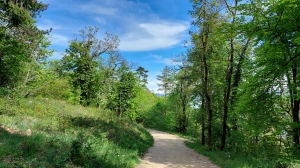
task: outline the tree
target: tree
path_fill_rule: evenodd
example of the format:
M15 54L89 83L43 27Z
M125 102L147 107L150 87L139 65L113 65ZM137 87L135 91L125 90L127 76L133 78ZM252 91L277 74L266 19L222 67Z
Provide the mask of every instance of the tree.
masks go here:
M294 147L300 149L300 145L299 134L300 134L299 119L300 94L298 88L297 90L299 79L299 45L300 47L299 36L300 26L299 22L300 18L299 7L299 2L295 0L290 1L286 0L281 1L277 0L273 2L265 1L255 2L255 7L249 5L247 9L249 13L255 11L256 15L255 14L256 19L255 22L249 25L250 29L249 34L254 35L257 42L256 50L255 50L258 72L255 74L257 78L264 78L269 84L264 91L269 91L276 87L280 88L277 81L279 81L287 86L283 91L287 92L290 99L290 111L292 118L292 132ZM261 84L261 86L266 85L262 83L256 82Z
M201 113L201 144L204 146L206 142L206 135L205 131L207 130L206 123L207 110L206 105L205 98L203 92L203 70L200 51L199 51L197 46L198 44L198 40L196 40L197 35L194 35L195 40L194 42L192 37L192 42L193 46L192 47L188 49L188 60L190 64L189 68L191 72L191 79L194 86L193 97L193 101L194 99L197 103L200 99L202 101L198 103L201 105L200 108L199 112Z
M192 84L193 79L192 78L192 72L190 66L190 62L188 62L187 55L184 53L179 54L181 55L176 56L173 60L177 63L178 67L178 70L176 74L174 74L174 85L173 94L177 94L178 96L180 109L181 107L180 113L177 118L178 122L177 132L178 131L182 133L186 133L186 132L188 125L188 115L190 107L191 98Z
M226 143L227 126L228 128L227 122L229 106L229 100L231 92L232 84L233 67L234 66L235 46L234 41L235 33L237 32L231 32L230 42L230 53L228 59L228 66L226 74L226 86L224 92L224 104L223 102L224 107L223 122L222 127L223 131L222 132L221 144L220 148L222 151L225 147ZM232 18L231 24L234 25L236 21L236 16L237 12L236 8L238 3L238 0L236 0L234 1L234 5L235 9L231 8L228 4L226 0L224 0L225 3L230 14L231 14Z
M209 78L209 74L210 68L209 70L208 60L214 53L214 46L213 41L214 43L213 33L216 29L219 21L220 13L219 15L220 7L217 2L208 0L193 0L193 11L190 12L195 21L191 22L196 26L197 26L199 30L199 34L193 34L192 38L192 42L194 43L199 55L198 60L202 63L201 67L201 71L199 72L202 77L202 85L203 83L202 91L204 98L205 96L205 101L208 114L208 123L207 121L208 129L208 135L207 137L209 149L211 150L213 145L212 134L213 111L212 106L212 97L210 91L209 85L210 83Z
M300 15L299 0L277 0L273 1L263 0L242 1L238 0L227 1L223 0L192 0L194 10L190 12L194 19L193 24L198 28L196 32L191 32L191 41L187 53L187 66L178 63L179 70L171 74L172 82L172 89L166 94L165 101L166 109L175 113L169 113L164 117L179 131L186 129L189 135L192 127L201 122L199 130L194 129L195 132L201 132L202 145L208 144L209 151L218 144L219 149L234 152L253 153L266 158L277 158L273 160L267 162L277 162L274 166L289 166L292 160L298 160L300 144L299 140L300 131L299 114L300 106L299 77L300 70L299 65L299 44L299 26ZM161 75L157 79L164 82L160 83L161 90L165 91L166 78ZM184 122L188 123L185 128ZM190 106L191 102L195 106ZM184 121L180 119L188 119Z
M26 25L32 25L34 22L33 18L37 16L43 11L47 9L48 5L45 4L36 0L5 0L0 2L0 6L1 12L0 14L1 26L5 27L10 34L16 35L15 32L18 31L17 29L21 30Z
M148 84L147 80L148 74L147 76L148 70L144 69L143 67L139 66L136 70L137 73L139 77L139 81L140 85L144 87L145 88L146 88L146 84Z
M16 1L8 0L0 2L0 64L0 79L1 77L0 87L4 87L15 88L19 86L25 87L27 83L37 78L37 74L33 75L35 71L33 69L38 67L41 62L48 56L52 53L48 51L47 46L49 46L49 41L43 36L49 32L40 30L35 26L35 22L34 18L40 14L43 11L47 9L47 5L44 4L35 0Z
M190 98L189 89L190 81L189 76L187 70L183 69L182 71L178 73L177 79L178 91L179 97L181 102L181 106L182 110L181 109L181 114L178 120L179 124L178 131L182 133L185 133L188 125L187 113L189 104L189 96Z
M158 86L162 87L158 90L160 90L164 92L165 101L165 105L166 104L167 98L167 94L171 91L172 87L172 71L170 67L166 66L165 67L162 71L162 75L158 75L157 78L157 80L161 81L160 82L159 84L158 82Z
M73 72L73 81L74 88L80 89L80 104L89 106L92 100L96 97L99 90L97 86L95 73L97 69L96 68L99 64L98 60L101 60L102 55L106 54L112 56L118 53L118 49L119 41L118 37L108 33L106 33L106 37L102 40L99 40L96 36L99 30L99 27L86 27L85 30L81 30L79 36L74 39L70 44L69 49L66 50L66 54L63 59L63 63L66 69Z
M106 107L109 102L109 98L113 92L114 86L118 81L117 82L116 76L119 76L120 69L124 68L122 67L126 65L127 65L127 61L119 54L114 54L116 55L111 55L108 57L103 58L101 62L98 66L99 67L98 76L99 80L99 84L101 87L97 97L98 105L99 109L102 105L102 107Z
M121 70L121 75L120 73L119 81L115 84L114 88L113 93L110 98L108 105L107 104L108 108L116 112L119 117L122 117L122 114L127 113L127 114L131 112L135 113L134 109L135 107L134 101L133 101L136 96L136 90L137 80L133 72L129 71L125 66Z

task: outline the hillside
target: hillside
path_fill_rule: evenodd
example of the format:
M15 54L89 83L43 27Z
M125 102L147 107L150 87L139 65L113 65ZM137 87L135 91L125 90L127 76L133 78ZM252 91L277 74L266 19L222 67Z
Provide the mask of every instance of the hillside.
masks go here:
M115 117L116 115L109 111L105 111L95 108L88 108L77 105L72 105L67 102L42 98L33 98L29 99L22 99L11 101L4 99L0 99L0 121L1 125L0 132L0 158L1 160L0 167L133 167L138 161L138 156L143 155L146 150L153 144L153 138L142 126L135 123L128 119L124 118Z

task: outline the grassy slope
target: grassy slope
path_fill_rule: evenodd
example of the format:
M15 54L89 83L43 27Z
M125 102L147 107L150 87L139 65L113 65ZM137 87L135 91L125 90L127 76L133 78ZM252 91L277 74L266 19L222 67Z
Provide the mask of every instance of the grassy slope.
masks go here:
M29 128L33 135L27 136L16 133L14 134L0 127L0 167L116 167L120 168L125 167L133 167L138 161L138 156L141 156L153 143L153 139L149 133L141 126L126 119L115 118L115 115L108 111L103 111L93 108L86 108L79 106L75 106L62 101L42 99L23 99L12 102L8 102L4 99L0 99L0 121L1 125L17 131L24 134Z

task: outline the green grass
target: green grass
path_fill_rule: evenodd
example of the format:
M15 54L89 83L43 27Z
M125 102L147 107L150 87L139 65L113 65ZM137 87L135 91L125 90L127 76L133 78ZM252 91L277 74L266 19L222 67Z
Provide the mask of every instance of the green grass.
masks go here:
M17 101L7 101L4 99L0 99L0 121L1 125L20 132L14 134L4 129L0 129L0 167L95 167L120 168L133 167L139 162L138 157L143 155L146 151L153 143L153 139L149 133L140 125L133 122L125 118L117 118L112 112L94 108L87 108L77 105L72 105L63 101L41 99L21 99ZM31 136L21 135L29 129L33 132Z
M279 160L275 158L259 158L248 155L244 153L237 153L226 151L215 150L209 151L207 146L202 146L200 142L190 142L186 141L185 144L189 147L193 149L200 154L209 157L212 162L218 165L223 168L277 168L283 168L287 167L292 168L296 168L300 167L299 162L297 163L293 161L281 160Z

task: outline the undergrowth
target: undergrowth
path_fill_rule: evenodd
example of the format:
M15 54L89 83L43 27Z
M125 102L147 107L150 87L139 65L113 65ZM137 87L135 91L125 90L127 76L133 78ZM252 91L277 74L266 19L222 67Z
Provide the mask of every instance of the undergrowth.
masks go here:
M153 139L149 133L140 125L133 122L129 119L123 118L117 118L112 112L94 108L86 108L78 105L72 105L63 101L51 100L41 98L39 99L22 99L11 101L4 99L0 99L0 121L2 128L0 128L0 167L89 167L128 168L133 167L139 162L138 157L143 155L146 151L153 143ZM29 130L33 133L29 135L22 134ZM3 127L16 131L11 132Z
M263 158L253 157L252 155L244 153L238 153L227 151L221 151L216 149L211 151L209 151L207 146L202 146L200 142L192 142L186 141L185 144L189 147L193 149L200 154L209 157L212 162L218 165L223 168L288 168L286 167L293 168L297 168L300 166L299 161L295 160L291 160L288 164L285 159L284 161L277 158Z

